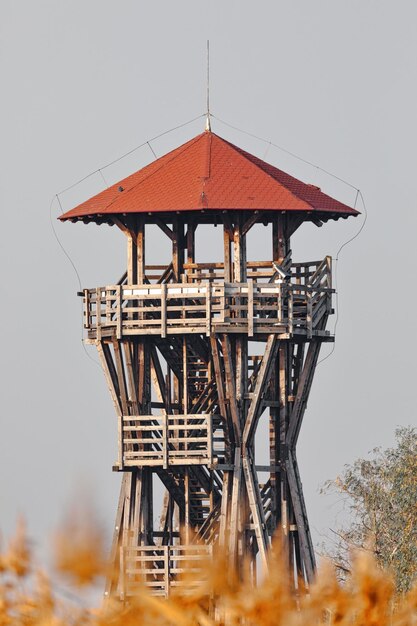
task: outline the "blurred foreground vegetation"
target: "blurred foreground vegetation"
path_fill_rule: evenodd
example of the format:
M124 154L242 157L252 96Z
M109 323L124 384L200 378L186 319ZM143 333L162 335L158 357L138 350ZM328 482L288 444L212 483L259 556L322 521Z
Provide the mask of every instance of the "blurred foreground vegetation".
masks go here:
M365 626L411 626L417 624L417 585L401 596L395 595L395 583L388 573L378 567L374 558L366 551L358 552L352 562L350 580L343 584L337 579L334 568L330 563L324 564L308 594L297 597L291 591L287 574L276 544L272 556L271 571L267 578L254 589L249 581L238 581L227 569L222 557L218 555L213 564L204 564L210 573L207 585L189 593L164 600L150 596L145 589L128 606L111 599L98 608L87 609L77 602L77 597L85 597L85 590L108 574L103 558L102 539L95 526L76 527L72 522L57 535L54 546L55 570L52 581L33 561L24 525L20 524L15 536L0 553L0 626L14 625L19 626L124 626L151 625L212 626L216 624L275 626L313 626L317 624ZM216 613L208 608L212 597L216 602ZM67 598L59 591L64 580Z

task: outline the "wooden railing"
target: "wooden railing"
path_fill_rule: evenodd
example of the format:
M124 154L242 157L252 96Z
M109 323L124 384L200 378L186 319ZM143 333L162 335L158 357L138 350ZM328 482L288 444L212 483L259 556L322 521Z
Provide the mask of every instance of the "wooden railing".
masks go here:
M224 262L187 263L188 262L183 265L184 273L181 278L187 283L202 282L220 282L225 281ZM291 250L282 263L282 267L292 275L296 280L304 283L308 282L309 278L323 261L311 261L307 262L291 263ZM277 273L271 261L247 261L247 278L255 281L262 280L273 281ZM167 265L146 265L145 270L146 282L152 284L160 284L164 282L169 282L173 276L173 269L172 263Z
M141 415L129 416L125 415L119 417L119 456L118 464L122 468L126 466L159 466L166 468L172 465L205 465L212 466L215 460L223 458L225 453L223 429L214 427L212 423L220 421L215 416L208 414L166 415Z
M143 586L147 587L153 595L168 597L173 589L180 588L182 593L190 593L206 582L209 570L207 565L212 553L212 545L190 544L187 545L145 546L120 548L120 566L122 574L120 584L120 593L123 598L137 594Z
M276 333L290 335L326 335L326 331L319 329L319 323L325 313L329 313L331 309L331 259L327 256L322 262L294 263L283 279L274 269L273 281L261 281L255 282L251 279L243 283L210 282L146 284L140 285L115 285L84 290L84 305L85 327L91 339L114 335L118 338L134 335L153 334L163 337L172 334L184 334L197 333L209 335L214 332L244 333L249 335Z

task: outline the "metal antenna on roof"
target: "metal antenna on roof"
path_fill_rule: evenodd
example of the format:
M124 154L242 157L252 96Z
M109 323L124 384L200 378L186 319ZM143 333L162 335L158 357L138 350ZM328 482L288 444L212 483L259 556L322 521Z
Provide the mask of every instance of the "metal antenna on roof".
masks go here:
M209 40L207 40L207 105L206 120L206 124L205 131L211 131L210 108L210 47Z

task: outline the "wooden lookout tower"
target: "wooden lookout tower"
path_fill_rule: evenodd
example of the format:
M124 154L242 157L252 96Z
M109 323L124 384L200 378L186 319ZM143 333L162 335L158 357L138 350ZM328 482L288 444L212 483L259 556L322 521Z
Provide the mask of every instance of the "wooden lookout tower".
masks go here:
M208 130L63 215L63 221L116 225L127 238L127 270L118 283L83 290L86 340L97 347L117 417L118 457L114 470L122 473L122 482L111 555L118 574L108 582L106 594L126 599L137 591L140 579L156 594L165 596L181 584L180 574L185 564L219 546L238 572L248 560L255 580L257 566L268 567L268 552L273 534L281 531L292 579L310 582L316 566L296 457L297 442L322 342L333 341L325 325L332 310L332 274L330 257L317 261L292 261L290 238L304 221L317 224L357 215L357 211L259 159ZM221 260L199 264L194 235L202 224L222 230L223 252ZM149 225L158 225L173 252L167 265L147 264L145 240ZM255 223L264 226L263 236L273 250L269 261L247 260L247 235ZM260 419L268 420L263 442L255 437ZM258 458L261 447L266 457Z

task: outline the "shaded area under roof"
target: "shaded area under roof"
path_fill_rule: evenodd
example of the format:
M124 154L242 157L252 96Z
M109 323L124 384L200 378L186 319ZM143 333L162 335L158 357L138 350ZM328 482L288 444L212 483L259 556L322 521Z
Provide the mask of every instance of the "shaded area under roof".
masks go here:
M326 195L317 187L302 182L256 157L209 131L205 131L189 141L62 215L59 219L63 221L83 219L90 221L106 221L111 215L200 211L227 211L231 210L312 212L324 220L359 215L358 211Z

